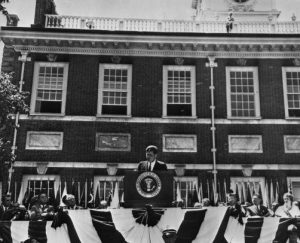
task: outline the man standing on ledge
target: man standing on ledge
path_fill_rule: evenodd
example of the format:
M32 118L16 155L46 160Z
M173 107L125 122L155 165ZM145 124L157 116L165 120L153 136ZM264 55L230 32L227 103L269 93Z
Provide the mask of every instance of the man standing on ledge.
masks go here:
M157 147L153 145L149 145L146 149L146 161L143 161L139 162L138 169L138 171L167 171L167 167L165 163L157 160L158 149Z

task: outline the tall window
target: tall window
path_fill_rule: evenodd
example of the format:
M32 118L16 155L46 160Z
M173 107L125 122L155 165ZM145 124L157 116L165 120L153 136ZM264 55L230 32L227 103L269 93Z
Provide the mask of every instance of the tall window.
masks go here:
M196 198L194 198L196 193L198 196L198 178L196 177L174 177L174 181L173 190L174 200L181 198L183 201L185 206L188 207L193 207ZM179 193L180 191L180 195L176 195ZM198 200L202 200L200 199L198 198Z
M52 199L54 199L58 193L60 180L60 176L52 175L24 175L22 179L22 182L20 191L18 199L18 202L21 203L24 198L25 197L29 198L30 197L38 195L41 193L45 193Z
M260 118L259 90L258 85L258 72L256 67L227 67L226 70L227 94L227 112L228 118L247 118L249 119L254 118Z
M65 114L66 93L67 87L68 63L56 63L40 62L36 62L34 69L34 76L32 93L31 106L31 114Z
M110 200L113 196L117 187L119 195L119 199L121 202L124 190L124 185L123 181L124 177L122 176L95 176L94 179L94 197L98 196L99 201L104 200Z
M285 107L285 114L286 118L289 118L300 117L300 68L298 67L283 67L282 69L283 81L284 97Z
M108 64L100 64L100 68L98 98L98 115L124 115L131 116L131 88L132 66L130 65Z
M196 110L195 103L196 105L195 88L195 67L191 66L164 66L163 69L163 117L169 116L190 117L196 117Z

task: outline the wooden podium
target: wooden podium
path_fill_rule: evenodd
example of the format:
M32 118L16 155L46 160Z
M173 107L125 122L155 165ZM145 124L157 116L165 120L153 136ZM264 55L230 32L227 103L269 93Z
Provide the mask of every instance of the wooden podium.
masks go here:
M125 173L124 184L124 206L134 208L139 207L143 207L147 204L150 204L154 207L170 207L173 200L173 176L172 172L165 171L151 172L128 171Z

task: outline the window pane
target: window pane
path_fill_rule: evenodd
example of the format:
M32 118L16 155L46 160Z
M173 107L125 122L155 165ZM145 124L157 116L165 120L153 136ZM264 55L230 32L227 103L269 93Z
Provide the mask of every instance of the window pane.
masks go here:
M300 109L300 78L298 74L298 72L286 72L286 81L287 93L286 95L287 99L288 111L289 116L295 117L299 117Z
M255 117L256 115L255 108L254 110L253 103L255 96L254 89L253 72L230 71L230 88L231 96L230 94L231 102L231 116L234 117Z

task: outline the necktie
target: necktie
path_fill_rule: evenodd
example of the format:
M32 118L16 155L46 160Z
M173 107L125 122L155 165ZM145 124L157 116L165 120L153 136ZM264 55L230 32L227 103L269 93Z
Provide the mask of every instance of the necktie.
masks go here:
M148 162L148 169L146 170L151 171L151 162Z

